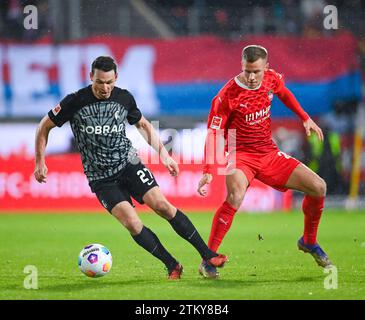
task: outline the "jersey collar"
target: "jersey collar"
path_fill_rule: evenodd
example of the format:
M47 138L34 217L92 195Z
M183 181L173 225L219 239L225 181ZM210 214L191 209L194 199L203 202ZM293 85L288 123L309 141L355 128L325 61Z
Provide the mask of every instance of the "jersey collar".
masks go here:
M238 79L238 76L236 76L235 78L234 76L234 81L235 81L237 85L247 90L257 90L261 87L262 81L261 82L258 87L252 89L248 87L244 84Z

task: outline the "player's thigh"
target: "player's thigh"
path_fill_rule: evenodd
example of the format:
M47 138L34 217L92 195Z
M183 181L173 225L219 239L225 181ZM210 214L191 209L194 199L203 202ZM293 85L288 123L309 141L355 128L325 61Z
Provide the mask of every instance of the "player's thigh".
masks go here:
M287 188L297 190L309 195L316 196L325 196L326 192L326 183L321 177L306 166L304 164L300 163L293 171L290 176L285 186Z
M261 168L255 178L267 185L272 187L280 191L284 192L288 189L285 186L289 178L295 169L300 163L298 160L288 155L281 151L276 151L276 150L263 156L261 163Z
M156 180L152 172L142 163L136 164L129 164L126 168L123 178L126 181L122 184L128 191L131 196L137 201L141 204L144 204L144 197L150 190L155 189L158 185Z
M170 204L162 193L152 172L142 163L139 163L135 165L129 164L127 174L127 188L133 198L142 204L146 204L148 206L161 216L167 219L173 218L176 212L176 208L175 208Z
M155 187L147 191L143 197L143 202L161 216L167 219L169 219L173 218L176 212L176 208L170 204L166 198L163 194L158 186L155 186Z
M143 224L133 206L127 201L121 201L115 205L111 211L112 215L125 227L127 228L129 232L133 235L136 235L140 233L143 227Z
M93 191L94 191L99 201L103 206L106 210L112 213L112 209L119 203L123 201L128 201L132 206L132 200L131 200L129 192L124 188L118 184L118 181L112 180L113 181L99 182L98 184Z
M243 170L239 169L234 169L226 176L227 198L226 200L232 205L235 207L241 206L240 205L243 200L245 194L249 184L248 177L247 179L246 175Z

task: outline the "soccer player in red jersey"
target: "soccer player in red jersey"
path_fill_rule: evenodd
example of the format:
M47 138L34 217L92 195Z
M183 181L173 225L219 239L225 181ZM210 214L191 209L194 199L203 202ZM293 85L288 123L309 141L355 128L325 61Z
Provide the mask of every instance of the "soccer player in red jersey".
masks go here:
M213 219L208 245L211 250L216 251L230 228L235 214L240 207L247 189L254 178L276 189L283 191L290 189L301 191L305 194L302 206L304 217L304 232L297 244L299 249L305 252L309 252L320 266L325 267L331 266L330 260L318 244L316 239L317 231L324 205L324 200L326 193L326 184L323 179L299 161L281 152L271 138L271 129L270 108L274 94L301 119L307 135L314 131L320 140L323 141L323 133L319 126L305 112L289 89L285 87L283 76L272 69L268 69L268 52L263 46L251 45L244 48L242 52L242 72L227 83L213 99L208 121L208 130L205 148L205 158L203 175L199 183L198 192L203 197L206 193L205 186L213 180L212 163L214 163L214 151L212 145L221 145L215 141L224 138L224 150L217 150L218 153L226 152L227 156L226 178L227 194L226 200L217 211ZM218 277L218 271L203 261L199 269L200 273L206 277Z

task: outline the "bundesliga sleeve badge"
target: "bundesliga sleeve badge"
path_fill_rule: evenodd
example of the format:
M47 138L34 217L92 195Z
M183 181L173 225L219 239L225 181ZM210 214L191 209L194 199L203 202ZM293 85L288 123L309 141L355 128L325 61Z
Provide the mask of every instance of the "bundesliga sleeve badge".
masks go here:
M222 118L217 116L214 116L212 119L212 121L210 127L210 128L215 129L220 129L222 121Z
M59 104L53 108L52 111L52 112L54 115L55 116L61 111L61 107Z

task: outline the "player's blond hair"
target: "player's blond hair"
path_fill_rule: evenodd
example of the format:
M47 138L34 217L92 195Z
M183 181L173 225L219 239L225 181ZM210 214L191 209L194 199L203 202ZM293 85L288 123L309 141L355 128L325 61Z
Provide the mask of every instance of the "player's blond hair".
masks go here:
M253 63L254 62L260 58L267 60L268 58L268 53L267 49L262 46L258 45L249 45L245 47L244 47L242 51L242 61L244 60L247 62Z

